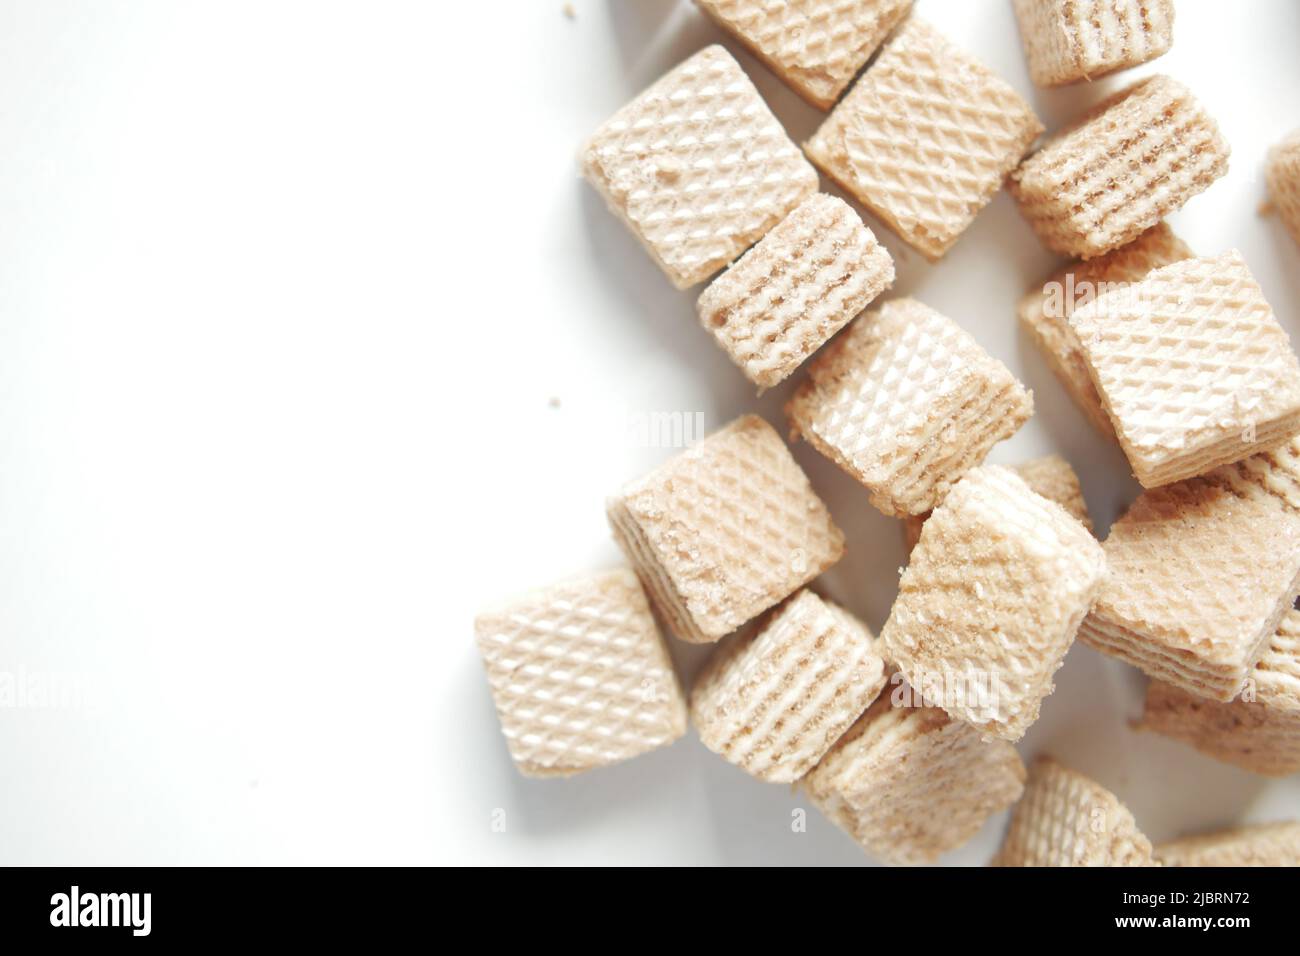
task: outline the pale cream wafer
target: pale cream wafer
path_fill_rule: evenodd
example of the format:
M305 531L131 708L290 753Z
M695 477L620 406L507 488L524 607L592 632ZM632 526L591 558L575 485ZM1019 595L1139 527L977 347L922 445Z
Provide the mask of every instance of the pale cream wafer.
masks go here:
M817 187L817 175L780 125L734 58L720 46L713 45L690 57L606 121L583 147L580 158L583 173L604 198L612 212L621 217L676 286L683 290L711 276L760 238Z
M784 0L774 3L769 0L694 0L700 9L747 47L810 104L828 110L896 24L908 13L913 0Z
M1141 669L1151 677L1203 697L1224 702L1236 697L1300 592L1300 516L1297 512L1300 441L1294 440L1283 447L1219 469L1207 475L1144 492L1112 527L1104 545L1109 573L1094 606L1080 630L1080 640Z
M895 864L927 864L970 840L990 816L1015 802L1022 792L1026 771L1013 745L1001 740L984 741L976 730L932 706L894 706L887 690L804 779L803 786L816 806L873 856Z
M969 472L952 490L927 521L900 581L899 593L881 635L885 656L917 688L951 715L970 723L986 735L1016 741L1038 717L1042 700L1054 690L1053 679L1100 585L1106 569L1101 547L1084 526L1060 506L1035 493L1013 472L1001 466L982 466Z
M1151 844L1138 828L1132 814L1113 794L1087 777L1065 768L1049 758L1040 758L1031 765L1024 795L1014 810L1008 832L993 866L1140 867L1153 865Z
M1148 488L1199 475L1280 443L1300 431L1300 366L1289 340L1238 251L1217 256L1186 259L1155 270L1134 285L1117 289L1074 311L1069 320L1088 371L1137 479Z
M1028 222L1047 248L1064 255L1091 259L1134 240L1227 172L1229 149L1216 124L1182 84L1159 74L1139 82L1107 100L1025 160L1010 178L1010 188Z
M980 463L994 444L1014 433L1032 414L1032 397L1002 363L992 357L953 321L913 299L898 299L860 317L810 363L807 376L785 408L795 436L802 436L867 487L872 503L887 515L920 514L933 507L968 469Z
M1010 85L949 41L933 27L912 16L884 46L879 56L830 114L804 148L815 164L929 260L940 259L997 191L1043 129L1029 105Z
M1058 455L1050 455L1009 467L1022 478L1030 489L1043 497L1060 505L1091 532L1093 527L1082 492L1078 477L1068 462ZM906 550L910 553L919 539L924 522L928 518L928 514L913 516L903 520Z
M1237 699L1227 703L1214 701L1155 680L1148 685L1144 714L1138 726L1187 743L1206 755L1259 774L1280 777L1300 772L1300 611L1288 610Z
M1150 61L1166 53L1171 48L1174 17L1174 0L1013 0L1031 78L1039 86L1053 86L1093 79Z
M1300 244L1300 130L1296 130L1271 149L1267 157L1266 178L1271 202L1296 242Z
M616 539L641 577L658 609L680 639L697 643L714 642L784 599L838 560L844 549L844 537L778 434L760 416L748 415L736 420L629 485L607 503L607 514Z
M1300 867L1300 823L1288 821L1246 826L1174 840L1155 846L1155 858L1165 866L1194 867Z
M691 719L704 745L759 779L772 782L793 782L807 773L878 695L886 680L884 663L874 648L874 639L866 627L845 611L804 589L772 612L752 634L738 635L717 649L689 695Z
M1113 439L1114 431L1091 377L1069 320L1075 309L1107 293L1115 285L1136 282L1155 269L1193 256L1193 252L1162 222L1143 233L1135 240L1095 259L1076 262L1047 279L1042 286L1026 295L1018 305L1018 316L1022 326L1041 351L1049 366L1079 408L1100 433Z
M847 203L822 193L811 196L706 288L697 302L700 320L750 380L764 389L779 383L893 282L893 259Z
M477 640L509 751L520 772L531 777L565 776L614 763L666 745L685 735L687 723L686 703L666 647L637 578L629 568L619 568L567 580L482 614L474 621Z

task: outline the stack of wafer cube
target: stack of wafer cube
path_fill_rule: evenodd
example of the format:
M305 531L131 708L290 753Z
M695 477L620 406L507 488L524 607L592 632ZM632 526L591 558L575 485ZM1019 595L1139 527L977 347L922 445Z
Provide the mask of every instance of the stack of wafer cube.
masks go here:
M696 0L701 10L827 117L800 151L733 56L716 44L691 56L602 124L580 151L584 175L679 290L710 280L694 302L701 324L754 387L767 390L793 378L785 410L791 442L801 438L860 485L862 499L903 524L909 555L881 635L827 596L819 578L852 546L773 424L745 414L610 495L605 512L625 565L564 581L481 615L475 630L511 756L527 776L567 775L622 761L679 740L690 721L709 750L761 782L796 784L827 817L875 858L925 864L967 842L997 813L1015 805L998 865L1139 866L1294 862L1300 853L1297 825L1239 829L1153 846L1118 796L1089 777L1042 757L1027 772L1016 745L1039 717L1074 638L1151 675L1142 727L1262 775L1300 772L1300 460L1300 362L1242 256L1231 250L1198 256L1162 221L1225 173L1230 151L1216 124L1184 84L1159 74L1125 87L1033 149L1044 128L1020 93L935 27L909 15L910 0ZM1144 490L1099 542L1073 467L1055 455L1006 468L985 459L1033 415L1032 394L952 316L910 297L878 301L895 280L894 264L863 212L934 263L948 252L1005 182L1029 225L1049 250L1078 259L1019 302L1019 321L1088 421L1120 448ZM1030 75L1042 87L1085 81L1161 57L1172 45L1173 9L1169 0L1014 0ZM1300 150L1293 136L1271 154L1267 178L1277 210L1300 241ZM664 631L689 644L718 644L687 694L677 678ZM850 201L820 191L819 169Z

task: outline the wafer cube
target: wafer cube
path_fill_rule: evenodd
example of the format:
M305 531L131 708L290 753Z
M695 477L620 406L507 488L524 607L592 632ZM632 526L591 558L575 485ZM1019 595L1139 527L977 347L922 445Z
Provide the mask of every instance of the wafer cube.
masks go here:
M751 381L765 389L779 383L893 282L893 260L847 203L824 194L812 195L708 287L697 302L701 321Z
M1040 758L1031 765L1024 795L1015 809L1002 848L993 862L995 866L1116 867L1140 867L1153 865L1151 844L1138 828L1132 814L1114 795L1087 777L1065 768L1049 758Z
M785 132L733 57L717 45L705 48L675 68L602 125L582 149L580 160L584 175L601 194L612 212L622 218L679 290L708 278L755 242L818 187L817 175Z
M1171 48L1174 13L1173 0L1013 0L1031 77L1039 86L1053 86L1093 79L1150 61L1166 53Z
M1194 867L1300 867L1300 823L1288 821L1248 826L1185 838L1158 845L1155 849L1156 859L1165 866Z
M776 4L767 0L696 0L697 5L723 28L735 36L805 100L824 110L828 110L892 29L907 14L913 0L785 0Z
M931 261L939 260L987 203L1044 128L1026 102L1006 82L947 40L933 27L913 17L887 42L878 58L835 108L804 148L815 164Z
M509 752L520 772L529 777L565 776L620 761L679 740L687 729L686 704L664 641L656 625L640 583L630 569L619 568L565 581L481 615L475 621L476 636Z
M885 668L867 628L845 611L804 589L779 607L753 633L738 636L717 649L691 691L690 716L705 746L761 780L791 783L806 774L877 696L886 682Z
M1081 641L1136 666L1154 678L1200 696L1226 702L1236 697L1300 592L1300 516L1296 509L1300 443L1294 440L1281 449L1215 470L1208 475L1144 492L1112 527L1104 545L1109 573L1093 608L1079 631Z
M1295 241L1300 244L1300 130L1296 130L1270 150L1267 161L1266 178L1271 201Z
M1083 525L1058 505L1032 492L1021 478L1002 466L983 466L971 471L957 484L925 524L881 636L886 659L897 665L908 681L952 716L970 723L986 735L1015 741L1037 718L1042 700L1054 690L1053 679L1102 581L1106 566L1100 546Z
M1131 242L1227 172L1230 149L1216 125L1182 84L1159 74L1134 85L1107 100L1025 160L1010 178L1010 188L1024 216L1046 247L1060 254L1091 259Z
M869 489L872 503L887 515L903 516L922 513L933 507L968 469L980 463L994 444L1014 433L1032 415L1032 397L1001 363L989 355L956 323L914 299L898 299L862 316L809 365L808 375L786 407L794 435L801 436Z
M1115 290L1075 311L1070 320L1086 366L1138 480L1148 488L1201 474L1281 442L1300 431L1300 366L1288 339L1241 256L1235 250L1219 256L1187 259L1151 272L1138 284Z
M1228 703L1213 701L1155 680L1148 685L1144 715L1139 726L1184 742L1211 757L1263 775L1280 777L1300 772L1300 612L1288 610L1238 698Z
M607 514L616 539L631 561L663 616L681 639L696 643L714 642L784 599L838 560L844 551L844 537L778 434L760 417L748 414L629 485L607 503Z
M1078 477L1068 462L1058 455L1050 455L1012 466L1011 470L1021 477L1030 489L1043 497L1060 505L1089 531L1093 529ZM906 547L909 554L919 539L924 522L928 518L928 514L908 517L903 522Z
M808 775L803 784L816 806L872 855L895 864L933 863L939 856L968 842L992 815L1015 802L1022 793L1026 771L1014 747L1005 741L983 741L976 730L931 706L893 706L888 693L877 700Z
M1021 300L1017 311L1021 325L1041 351L1049 366L1079 408L1101 434L1114 440L1114 430L1090 375L1079 344L1069 321L1077 306L1086 305L1107 292L1115 285L1136 282L1155 269L1193 256L1192 251L1162 222L1143 233L1134 241L1088 262L1076 262L1051 277Z

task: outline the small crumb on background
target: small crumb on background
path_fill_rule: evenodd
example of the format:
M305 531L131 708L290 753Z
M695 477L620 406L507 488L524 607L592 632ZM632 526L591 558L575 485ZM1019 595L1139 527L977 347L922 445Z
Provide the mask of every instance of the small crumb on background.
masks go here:
M558 409L561 405L561 399L557 396L551 396L548 401L548 406L553 409Z
M564 15L571 20L576 18L576 9L572 3L565 3L562 8Z

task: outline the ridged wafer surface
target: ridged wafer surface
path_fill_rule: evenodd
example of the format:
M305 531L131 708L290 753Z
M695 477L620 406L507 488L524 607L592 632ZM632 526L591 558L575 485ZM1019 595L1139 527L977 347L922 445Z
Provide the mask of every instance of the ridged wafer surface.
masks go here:
M1158 845L1155 849L1156 859L1165 866L1200 867L1300 867L1300 823L1289 821L1242 827L1180 839Z
M1298 441L1281 448L1214 471L1208 475L1144 492L1113 526L1104 544L1109 573L1092 610L1080 630L1080 640L1142 669L1152 677L1204 697L1225 702L1236 696L1300 591L1300 518L1295 509Z
M1010 188L1028 222L1047 248L1064 255L1091 259L1132 241L1226 173L1230 151L1217 126L1185 87L1168 77L1158 75L1142 81L1112 97L1030 156L1010 177Z
M1267 161L1266 176L1271 201L1296 242L1300 244L1300 130L1296 130L1270 150Z
M1087 777L1065 768L1048 758L1040 758L1031 765L1024 795L1014 810L1010 826L994 865L1003 866L1139 867L1153 865L1151 844L1138 828L1132 815L1114 795Z
M680 639L698 643L716 641L785 598L838 560L844 549L844 537L778 434L759 416L747 415L735 421L628 486L607 503L607 513L615 535L666 620Z
M894 281L893 259L847 203L824 194L815 194L804 202L704 290L697 303L701 322L752 382L765 388L779 383Z
M1052 276L1022 299L1018 308L1018 316L1023 327L1042 352L1050 368L1091 423L1104 435L1113 439L1114 431L1091 377L1069 320L1078 305L1084 305L1105 292L1113 283L1133 283L1143 278L1153 270L1193 256L1193 252L1162 222L1143 233L1132 242L1092 260L1076 262Z
M477 617L475 632L507 744L519 771L528 776L562 776L617 762L676 741L686 730L686 704L662 637L657 628L641 586L631 569L620 568L566 581Z
M1300 366L1289 340L1239 253L1234 250L1219 256L1186 259L1155 270L1134 285L1110 293L1076 310L1069 319L1090 375L1138 480L1148 488L1204 473L1278 443L1300 431Z
M806 774L876 697L886 682L884 663L874 649L874 639L867 628L842 609L829 604L810 591L802 591L773 612L753 634L740 636L718 649L693 687L690 699L691 718L704 745L761 780L791 783Z
M765 0L695 0L700 8L751 50L808 102L827 110L879 46L891 29L907 14L913 0L786 0L776 3Z
M912 16L896 32L873 63L804 146L808 154L821 169L931 261L939 259L987 204L1043 128L1029 106L1008 84L925 23Z
M977 731L932 706L891 706L890 691L885 692L806 777L803 785L816 805L869 853L891 864L927 864L970 840L991 815L1014 803L1022 793L1026 772L1014 747L1004 741L983 741Z
M1266 776L1286 776L1300 771L1300 612L1288 610L1238 698L1224 704L1154 680L1148 685L1144 715L1139 727L1183 741L1209 756Z
M1032 397L1001 363L989 355L954 322L913 299L897 299L861 317L810 364L807 377L786 407L793 429L867 487L873 504L886 514L901 516L922 513L933 507L968 469L980 463L993 445L1014 433L1032 413Z
M1172 0L1013 0L1031 77L1037 85L1051 86L1092 79L1155 59L1169 50L1173 39L1174 6Z
M817 188L817 176L729 52L717 45L705 48L675 68L602 125L583 148L580 159L584 175L598 189L613 212L621 216L678 288L686 288L709 277L755 242Z
M970 723L986 735L1015 741L1037 719L1042 700L1054 690L1053 679L1106 573L1102 548L1083 526L1058 505L1032 492L1021 478L1001 466L982 466L965 475L928 519L900 582L899 593L881 635L885 658L896 665L911 684L953 716Z

